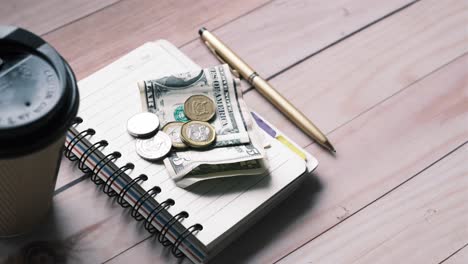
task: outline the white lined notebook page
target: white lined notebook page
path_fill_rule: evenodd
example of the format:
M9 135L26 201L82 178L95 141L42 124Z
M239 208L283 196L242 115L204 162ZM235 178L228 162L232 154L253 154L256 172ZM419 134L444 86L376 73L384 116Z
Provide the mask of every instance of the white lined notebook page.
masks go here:
M267 151L270 167L270 175L236 177L206 181L187 189L178 188L168 175L162 162L154 163L142 159L135 153L135 141L126 131L127 120L133 115L142 111L141 103L137 81L157 78L174 73L201 69L167 41L159 41L154 43L148 43L131 52L110 65L79 82L81 97L79 115L84 119L84 123L79 127L88 127L96 129L96 134L91 139L92 143L105 138L109 142L109 146L104 149L104 155L114 151L122 152L122 156L117 162L118 167L130 161L136 165L130 176L134 178L141 174L146 174L149 179L141 185L146 191L156 185L161 187L162 192L155 197L159 202L169 198L175 199L176 204L168 210L173 214L186 210L190 216L181 223L187 227L195 223L203 224L204 229L196 236L203 244L212 249L228 230L232 231L244 219L250 218L251 214L263 205L282 189L306 171L305 162L276 140L272 140L271 146Z

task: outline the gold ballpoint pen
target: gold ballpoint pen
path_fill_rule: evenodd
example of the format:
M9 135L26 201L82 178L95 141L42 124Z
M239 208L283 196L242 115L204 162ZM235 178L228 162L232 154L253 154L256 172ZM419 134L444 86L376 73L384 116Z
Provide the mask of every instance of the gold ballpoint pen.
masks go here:
M331 151L336 152L333 146L322 132L302 113L270 85L267 81L262 78L245 62L215 36L205 28L201 28L199 31L201 38L211 51L222 61L227 64L244 78L252 85L277 108L303 131L321 145Z

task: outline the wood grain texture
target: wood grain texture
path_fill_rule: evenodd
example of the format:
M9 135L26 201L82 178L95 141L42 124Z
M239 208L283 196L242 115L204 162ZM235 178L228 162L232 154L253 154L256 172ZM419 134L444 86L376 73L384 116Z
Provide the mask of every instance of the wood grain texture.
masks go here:
M27 29L39 35L41 35L54 30L64 25L79 19L96 11L118 2L120 0L103 0L99 1L87 0L71 0L67 1L55 0L42 0L38 1L24 0L2 0L0 4L0 24L6 24L19 26Z
M195 2L188 0L176 1L164 0L160 1L148 0L130 0L121 2L63 28L46 35L45 38L69 61L79 80L146 42L161 39L167 39L178 46L198 37L198 29L204 25L215 28L236 18L267 2L268 0L253 0L230 1L204 0Z
M274 1L220 28L216 33L249 61L261 73L273 78L273 84L305 112L336 141L339 153L336 160L314 145L308 147L321 161L318 172L309 178L299 190L218 257L213 263L236 263L240 262L267 263L281 258L350 216L446 154L467 139L466 118L466 93L454 83L461 78L466 78L466 70L460 70L460 59L441 70L436 70L466 52L466 6L461 1L423 1L397 13L310 58L313 54L411 1L315 1ZM205 1L196 4L188 1L123 1L46 36L71 62L80 79L146 41L165 37L179 46L199 37L196 32L200 25L217 28L267 1ZM11 243L0 242L0 261L32 240L45 240L69 257L70 263L89 263L102 262L129 248L110 263L181 263L158 243L149 240L132 247L149 236L126 212L112 202L89 181L84 181L55 196L55 208L50 221L34 234ZM304 146L312 143L255 92L251 91L245 95L248 104ZM183 51L203 65L218 63L197 39L183 47ZM58 187L62 187L81 175L71 162L62 161ZM322 182L320 195L313 195L315 176ZM288 46L286 54L277 54ZM451 72L454 64L458 65L455 73ZM298 66L289 67L304 59Z
M448 264L466 264L468 259L468 243L466 246L449 258L443 262L441 263Z
M331 156L313 144L306 149L315 154L320 163L318 170L311 176L320 179L322 187L319 195L314 195L312 187L312 178L289 199L277 208L263 220L252 228L253 232L245 234L216 260L223 263L233 263L234 256L242 252L242 261L257 263L270 263L280 259L317 236L325 232L354 213L425 168L467 140L468 134L466 123L468 116L466 97L466 59L458 61L455 73L450 70L441 71L435 78L431 75L421 82L413 85L363 114L348 124L328 135L339 150L336 157Z
M411 1L387 1L377 5L370 4L368 0L360 0L358 1L345 1L337 2L332 6L315 1L304 3L300 1L292 1L284 3L272 2L236 20L221 28L228 26L236 32L241 32L247 20L248 24L256 21L261 22L261 17L271 17L273 13L287 14L296 12L301 14L301 19L297 20L290 20L294 22L290 26L289 30L285 30L283 25L281 28L275 28L274 23L270 23L270 31L273 36L277 36L285 39L289 39L292 44L296 42L294 31L306 18L311 21L304 26L312 28L304 31L310 31L314 33L303 37L307 37L311 40L318 39L311 50L301 50L301 54L305 57L311 52L321 49L343 37L340 33L345 24L351 32L356 31L378 19L380 17L389 14L410 2ZM213 65L219 63L201 42L197 40L191 43L182 47L182 51L201 65ZM103 31L105 26L109 27L110 22L105 22L105 18L109 18L108 9L56 32L50 38L66 38L73 32L86 26L82 24L98 24L104 22L108 24L102 25ZM249 45L245 45L244 37L244 33L238 33L234 42L243 49L247 48L246 52L253 52L254 56L257 50L269 46L274 50L269 50L272 55L279 46L269 44L272 38L263 37L255 41L248 41ZM62 52L67 57L72 60L72 65L76 73L80 76L87 75L87 72L81 71L80 65L85 62L87 66L98 63L105 64L98 60L78 62L80 61L73 62L73 57L82 55L83 58L84 52L83 47L79 45L68 45L63 48ZM137 45L127 39L120 39L114 43L110 43L106 40L99 38L103 43L97 44L98 47L102 45L104 49L113 49L120 41L125 48L130 50L139 45ZM250 94L245 97L253 107L259 102L260 104L257 108L253 108L263 113L275 111L268 102L261 98L256 98L249 101ZM183 34L178 34L179 26L175 32L167 32L167 34L177 34L165 37L175 44L172 37L188 39L193 35L189 31L196 32L197 28L192 27ZM76 170L78 174L60 173L59 182L59 187L75 179L80 171ZM322 25L321 22L322 16L315 18L307 16L308 12L326 13L330 18L329 23ZM335 13L345 7L357 11L349 16L338 15ZM157 20L152 28L145 28L141 31L150 30L147 35L158 29L166 30ZM114 14L129 8L120 3L110 8ZM155 39L156 33L149 38L140 36L135 38L137 43L140 39L143 42ZM272 60L270 55L266 57L258 57L266 65L270 65ZM278 67L286 67L289 62L274 59ZM67 161L63 161L62 166L68 167L72 166ZM247 32L247 38L253 38L254 36ZM234 12L230 9L226 9L225 12ZM335 32L335 34L324 34L327 32ZM325 37L316 38L315 35L320 36L324 35ZM267 111L263 111L262 107L267 107ZM106 56L107 52L98 56ZM225 37L221 31L220 37ZM132 25L129 27L137 27L137 25ZM147 7L151 5L145 2ZM278 19L278 25L282 25ZM101 29L93 29L98 32ZM290 31L292 34L285 34ZM76 51L75 55L70 54ZM283 122L278 122L281 126ZM198 38L198 35L192 37ZM232 24L236 24L233 28ZM273 114L275 118L278 116Z
M41 252L45 255L56 254L59 259L66 259L66 263L100 263L131 246L135 243L148 235L147 231L129 215L129 211L122 208L99 189L90 181L86 180L58 194L54 198L53 209L45 223L32 234L14 239L0 240L0 264L7 258L28 255L24 252ZM160 263L173 258L172 255L162 256L158 258L153 258L154 263ZM159 246L159 250L163 250L163 246ZM157 245L154 250L158 250Z
M58 190L62 188L67 188L63 186L72 184L73 181L75 181L80 178L84 175L82 171L80 170L79 169L77 163L69 161L69 160L64 157L61 161L59 172L57 179L55 190Z
M266 78L278 73L319 51L333 44L413 2L409 0L383 1L361 0L342 0L334 1L312 0L308 1L298 0L281 0L272 2L256 11L222 27L213 31L218 37L243 58L261 75ZM186 46L182 47L182 51L203 67L219 63L200 40L196 40Z
M417 3L348 39L322 52L272 79L271 83L286 97L303 112L324 132L329 132L347 123L385 99L389 97L464 53L468 51L466 28L468 13L463 0L447 1L436 1L430 0ZM311 140L290 122L256 91L251 91L243 96L250 107L261 114L302 146L310 144Z
M81 58L92 50L105 57L109 55L108 51L116 46L116 38L121 39L125 48L121 55L145 42L164 37L182 42L198 37L197 30L201 25L196 22L216 27L247 12L266 1L208 1L200 2L195 5L189 1L172 2L136 1L131 2L127 1L110 7L79 21L47 35L45 37L67 57L67 52L62 52L60 46L64 44L68 51L74 48L78 49L83 53L76 55ZM72 246L70 262L83 263L93 263L102 262L116 254L128 248L147 237L148 233L131 218L127 216L128 212L117 206L104 194L96 190L91 182L85 181L55 196L55 210L59 215L54 214L50 216L53 220L45 225L41 231L26 237L20 238L11 243L0 243L0 260L19 251L33 241L41 240L55 246L60 253ZM75 167L77 165L63 159L56 190L60 190L64 186L71 183L83 174ZM166 251L160 260L164 261L174 258ZM95 213L92 217L81 212L88 211L91 207ZM110 58L114 59L120 55L114 53ZM95 57L89 58L93 63L97 62ZM94 235L88 236L88 230L92 230ZM98 62L103 65L108 63L102 60ZM158 31L168 35L157 35ZM129 33L133 38L124 36ZM54 42L55 37L60 45ZM92 43L93 39L100 43ZM160 246L161 251L167 249ZM85 68L89 70L89 63ZM102 43L102 49L98 49ZM189 30L193 35L187 33ZM96 201L97 196L101 197Z
M65 177L71 179L67 177L67 176L71 175L68 173L70 169L68 162L66 162L68 165L67 170L65 170L64 177L61 177L61 185L66 183ZM149 244L152 249L151 252L153 254L158 254L158 257L160 253L157 249L156 251L154 250L153 249L155 243L149 242L147 243L145 243L145 245ZM105 228L109 230L105 231L112 233L116 231L110 228ZM128 237L130 238L124 237L121 239L131 241L133 237ZM384 11L377 9L375 12L379 14ZM154 256L147 258L147 259L152 261L155 257ZM207 49L204 47L200 47L202 50ZM116 261L119 261L120 258L117 258ZM387 10L387 12L391 12L391 10ZM355 26L363 26L358 24L358 25ZM359 21L360 21L360 19L356 19ZM97 243L100 243L98 240ZM75 171L77 171L76 168ZM143 236L142 240L144 238ZM256 12L252 13L253 14ZM370 16L373 17L375 16ZM371 22L370 20L369 23Z
M282 260L278 263L408 263L439 263L452 253L464 245L468 240L468 174L468 164L465 159L468 155L468 146L466 144L451 154L383 197L324 234L310 242ZM454 76L459 72L453 71Z
M264 4L267 0L245 1L199 1L196 5L189 1L160 1L156 2L149 0L133 0L117 4L45 36L47 40L53 44L70 63L79 80L146 42L161 39L168 39L177 46L199 37L197 31L202 24L212 27L218 27ZM75 180L82 174L74 164L65 159L61 162L61 168L57 183L57 189Z
M447 97L435 94L433 98L423 98L436 92L438 87L432 87L429 91L417 89L418 93L409 95L409 102L400 103L401 97L388 99L395 103L390 107L381 108L375 107L382 99L378 97L372 103L372 96L365 97L376 88L376 95L385 94L391 96L450 61L467 50L464 44L463 25L465 10L459 8L460 1L451 2L451 5L439 5L437 1L428 1L395 15L369 29L373 34L360 33L354 37L360 41L352 42L352 38L316 57L325 56L322 61L332 60L325 76L312 76L302 64L277 77L291 80L291 76L297 68L301 68L302 78L304 84L293 87L307 91L307 81L314 78L324 78L332 81L336 72L348 76L353 76L358 80L349 92L349 104L356 100L367 99L369 104L350 116L358 116L364 112L379 113L383 116L373 117L374 122L381 120L361 133L360 125L351 126L355 122L366 123L369 114L359 117L341 128L339 122L329 129L337 129L334 134L346 127L346 132L341 135L343 142L349 137L349 147L345 150L339 150L337 160L333 159L315 146L308 147L322 161L316 175L323 181L324 189L318 198L313 196L308 188L313 187L312 180L308 181L300 190L252 229L254 232L245 235L219 256L215 262L226 262L245 261L267 263L272 262L336 224L384 193L447 153L461 143L466 136L463 121L454 117L452 121L453 127L439 127L440 124L450 124L445 120L428 118L437 113L417 110L422 113L427 112L428 121L421 117L409 114L415 111L413 104L417 102L424 102L424 107L430 109L430 105L440 100L450 105L460 101L445 102ZM142 243L116 259L114 263L124 263L138 256L143 260L152 258L151 246ZM359 184L353 184L355 180L364 186L368 182L373 186L380 186L374 180L383 182L380 188L366 192L370 197L362 197L349 208L343 202L364 191L360 189L348 189L348 187L359 188ZM384 62L377 70L373 64L365 68L366 54L371 47L381 52L370 56L376 60L387 52L398 58ZM343 57L349 57L346 65L352 65L353 57L357 61L360 56L364 56L364 62L353 67L343 67L332 58L339 59ZM329 89L336 87L334 94L340 96L340 89L349 89L346 77L344 77L336 83L330 83ZM341 101L335 102L334 96L326 96L321 103L331 109L339 107L345 103ZM338 119L342 113L322 111L331 120ZM268 118L276 114L273 108L265 108L269 110L259 112ZM262 103L259 98L251 101L249 105L255 108ZM307 97L312 93L298 92L296 98ZM403 39L397 38L391 28L400 31ZM380 155L380 163L366 164ZM433 39L438 35L442 40L428 43L427 39ZM392 146L393 151L387 154L387 144L397 144ZM401 153L409 153L409 159L400 159ZM371 148L365 144L368 139L375 145ZM434 20L421 20L421 18L435 16ZM385 131L390 128L396 129L391 135ZM409 127L415 131L400 133ZM390 178L395 174L401 173L400 177ZM365 42L364 47L359 47L359 42ZM425 129L434 126L440 130ZM310 102L306 107L315 107ZM430 27L438 23L441 27ZM289 126L280 121L279 125ZM446 87L445 80L440 85ZM426 136L418 138L418 133ZM391 73L392 78L384 76ZM413 34L426 31L425 34ZM463 76L463 70L457 72ZM337 167L337 161L343 163ZM294 82L300 84L301 79ZM393 123L385 122L393 119ZM458 114L463 113L459 108ZM367 153L367 149L374 151Z

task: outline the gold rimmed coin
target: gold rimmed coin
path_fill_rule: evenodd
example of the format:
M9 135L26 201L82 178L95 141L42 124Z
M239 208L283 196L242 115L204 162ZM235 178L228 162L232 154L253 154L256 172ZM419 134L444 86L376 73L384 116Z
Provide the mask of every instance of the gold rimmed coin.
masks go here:
M216 137L216 133L214 127L209 124L209 123L201 121L190 121L182 125L181 132L181 137L184 143L192 147L197 148L202 148L206 147L214 143Z
M216 111L214 102L208 97L204 95L192 95L185 101L184 106L184 112L187 117L191 120L200 121L208 121L214 117Z
M166 133L171 139L173 147L179 149L183 149L187 148L187 146L182 140L181 135L181 131L182 127L184 124L184 122L180 122L174 121L176 122L170 122L165 125L162 129L162 131Z

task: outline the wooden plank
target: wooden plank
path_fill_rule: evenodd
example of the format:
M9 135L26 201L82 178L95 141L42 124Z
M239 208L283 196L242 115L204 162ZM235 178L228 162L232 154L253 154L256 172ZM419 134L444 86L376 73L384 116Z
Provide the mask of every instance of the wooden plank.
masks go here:
M297 263L302 262L315 263L439 263L452 253L464 245L468 239L468 164L465 160L468 156L468 144L460 148L407 182L324 234L308 243L285 258L278 263Z
M67 159L68 158L63 157L61 161L61 163L57 179L55 190L66 189L65 185L71 185L73 181L76 181L81 178L84 174L80 169L79 171L78 165L76 162L72 162Z
M466 47L463 43L463 24L458 22L464 15L456 4L445 7L433 1L420 6L415 6L392 17L359 34L356 38L364 34L364 38L351 42L352 38L335 47L324 52L310 60L321 57L320 62L331 60L330 67L327 71L327 76L322 78L332 81L334 72L338 72L341 76L351 76L361 69L358 85L353 86L344 94L357 95L353 100L358 100L374 89L376 84L384 83L380 92L388 96L402 89L465 51ZM256 231L246 239L241 239L232 246L233 250L228 250L220 258L223 262L228 258L239 259L235 252L242 251L256 261L263 262L272 262L275 258L268 258L268 253L274 254L276 247L268 245L279 243L281 232L288 232L279 230L273 235L268 234L276 229L277 221L265 220L261 224L251 229ZM145 242L115 259L115 263L124 263L137 256L144 256L143 259L152 259L151 243ZM311 200L309 187L316 189L314 181L310 180L291 200L302 205L292 212L300 215L299 209L309 208L307 204ZM399 58L391 60L387 58L384 65L380 65L381 75L377 81L372 81L376 76L375 69L376 61L368 67L364 67L366 60L371 60L373 56L378 57L386 52ZM287 204L274 211L273 217L286 226L291 225L295 217L287 216L283 213L291 210L291 206ZM293 75L298 78L321 78L311 76L307 69L313 63L306 61L304 67L302 64L277 77L291 80L289 74L294 74L296 68L301 67L301 76ZM383 97L367 97L368 103L360 108L356 107L350 116L356 116L378 102ZM341 89L348 89L346 78L342 77L335 83L330 83L329 89L336 87L335 94L339 94ZM330 104L329 109L339 108L342 102L336 102L333 96L327 96L322 104ZM331 120L340 120L340 115L347 112L330 111L327 117ZM259 113L269 117L275 114L273 107ZM250 101L250 105L255 108L262 102L260 98ZM362 62L351 68L352 61L364 56ZM301 85L298 79L295 86L306 91L307 85ZM371 47L379 51L366 57ZM339 63L343 57L347 59L344 67ZM402 38L395 38L395 32L401 32ZM438 35L443 41L430 40ZM319 168L335 166L331 164L326 165L321 164ZM439 23L440 27L429 27L434 23ZM338 122L331 129L340 126ZM359 46L360 42L364 41L365 45ZM311 142L303 140L303 145ZM311 95L303 92L304 97ZM404 41L413 37L413 41ZM338 207L337 214L342 213ZM386 89L394 89L387 93ZM391 77L384 78L388 73ZM421 23L412 23L419 20ZM423 156L428 153L419 153ZM282 242L287 244L287 239ZM334 221L340 221L334 217ZM268 227L262 228L263 224ZM428 31L423 29L434 29ZM402 50L407 52L396 52ZM431 17L435 19L425 19Z
M308 150L315 154L321 162L316 172L310 176L294 194L235 242L215 259L213 263L236 263L243 262L270 263L274 262L345 219L355 212L397 186L464 142L468 137L466 122L468 115L465 93L468 73L465 68L468 56L465 56L424 80L413 85L362 115L352 122L336 130L330 135L340 150L335 158L313 145L309 146ZM137 257L148 264L154 254L149 243L143 242L118 257L111 263L125 263Z
M263 77L269 77L297 63L331 45L341 40L414 2L410 0L382 1L362 0L339 0L333 1L313 0L309 1L297 0L288 1L287 0L274 1L260 9L229 24L213 31L224 42L243 58ZM181 49L199 64L204 67L219 63L201 41L196 40Z
M36 254L44 256L56 254L59 259L65 259L67 263L100 263L131 246L134 242L149 235L141 225L129 216L129 212L123 209L100 190L90 181L85 181L65 191L60 193L54 197L53 209L48 218L36 231L27 236L0 241L0 263L4 263L6 258L17 258L23 256ZM158 257L153 258L154 263L163 262L171 256L161 256L158 262ZM161 245L159 250L164 250ZM157 246L154 250L158 250Z
M308 37L316 40L311 50L301 50L303 56L320 49L342 37L341 32L342 28L350 26L348 34L369 24L373 21L402 7L411 1L385 1L378 5L372 4L376 1L364 0L347 2L343 1L334 1L332 6L320 2L316 0L302 4L298 0L285 2L273 2L215 31L222 37L227 37L224 27L228 27L234 32L242 32L244 25L262 21L261 17L281 17L272 15L278 13L286 15L290 19L289 13L298 13L302 18L291 24L289 30L285 31L284 26L277 28L272 23L268 32L272 32L272 36L278 36L282 31L282 38L290 39L293 44L297 41L295 31L299 24L311 20L304 26L311 27L307 32L311 32ZM196 32L198 27L195 23L188 25L185 20L180 21L185 25L177 27L177 32L167 31L158 19L152 27L145 27L141 31L149 31L145 35L132 32L126 34L134 34L134 38L118 38L122 35L105 33L105 27L110 27L111 31L116 29L108 25L123 23L107 13L116 13L129 9L123 2L119 4L56 32L49 37L51 42L56 42L52 39L61 39L74 38L72 33L83 28L92 28L91 24L102 25L92 30L112 39L112 43L107 39L99 39L100 43L95 43L91 45L101 50L100 54L93 50L85 54L84 47L91 44L87 41L81 45L65 45L59 48L66 58L70 60L75 71L80 76L88 75L97 63L101 66L117 57L115 52L102 52L102 50L111 50L118 49L126 52L146 41L157 38L158 30L167 35L160 35L161 38L166 38L177 44L198 37L195 35L191 35L190 31ZM240 45L246 43L243 39L244 33L248 39L255 37L250 32L235 34L238 38L228 42L234 44L233 48L240 48L240 54L249 53L268 46L275 48L271 51L272 55L277 47L269 42L271 38L263 37L255 41L249 41L247 45ZM183 51L198 63L205 66L219 63L208 51L204 45L198 41L182 47ZM248 95L246 99L253 106L260 102L260 106L254 109L264 113L275 109L263 111L262 107L272 107L262 98L251 99L252 95ZM80 173L76 174L60 173L58 186L62 186L75 179ZM331 19L326 23L320 22L324 16L319 16L312 18L306 14L313 12L324 14ZM346 16L338 15L335 12L342 12L342 8L356 11ZM128 25L129 29L121 29L126 31L135 30L135 26L142 26L136 22L145 17L137 17L135 21L136 25ZM143 2L140 6L135 8L145 10L152 7L152 3ZM271 64L271 56L257 58L267 65ZM227 14L234 10L227 4L223 13ZM280 67L285 67L290 63L286 61L276 65ZM273 114L272 121L278 121L278 116ZM71 167L66 160L61 166ZM107 60L99 56L110 56ZM81 35L83 39L90 38L85 35ZM183 34L179 34L178 30L183 30ZM275 25L282 25L279 20ZM165 17L166 20L171 20L171 17ZM81 70L80 65L84 67L85 71ZM226 20L234 15L226 16ZM336 32L330 35L326 32ZM75 38L72 42L80 41ZM82 57L90 55L88 59ZM122 46L116 47L120 42ZM304 136L299 133L299 138ZM196 12L189 10L185 12ZM245 20L249 23L241 22ZM212 27L217 27L213 23ZM294 136L298 134L296 130Z
M298 65L292 69L272 79L271 83L312 120L323 132L329 132L343 125L388 97L396 93L467 51L466 28L468 13L463 0L447 1L435 1L431 0L417 3L389 18L330 48ZM293 125L255 90L244 95L247 105L263 115L286 134L295 140L302 146L308 145L312 140Z
M454 64L405 90L360 116L352 122L333 132L330 136L340 150L336 157L328 155L315 145L311 145L307 149L316 155L320 163L316 175L322 183L323 189L317 202L310 204L311 200L310 190L304 190L289 202L303 209L296 215L293 223L288 223L286 230L266 246L259 248L252 246L257 252L250 257L261 262L268 262L276 260L329 229L429 165L468 139L466 123L468 116L466 100L466 70L467 56ZM264 222L256 232L260 237L269 233L278 222L286 222L293 217L282 214L271 216L276 221ZM276 212L286 211L290 205L282 207ZM259 240L251 244L262 244ZM237 245L243 244L240 239Z
M188 0L178 1L162 0L164 1L140 0L138 1L123 1L99 12L49 34L45 35L45 39L55 46L70 63L78 78L81 79L146 42L158 39L167 39L176 45L180 45L198 37L198 29L203 25L216 28L266 3L269 0L250 0L230 1L204 0L195 2Z
M6 1L2 1L0 11L0 24L8 24L23 27L39 35L44 34L79 19L96 11L102 9L119 1L120 0L105 0L101 1L85 0L73 0L69 1L53 0L29 1L31 0L8 0Z
M273 84L282 91L292 91L285 94L323 129L328 132L335 130L374 106L387 97L397 93L415 81L467 51L464 29L467 15L462 1L441 2L427 1L415 5L346 40L273 79ZM323 232L353 212L346 207L342 208L337 200L327 201L310 195L316 188L312 181L296 195L297 199L292 199L269 217L275 221L266 220L252 229L255 235L246 235L232 246L233 250L228 250L216 260L224 261L235 256L236 252L243 252L248 255L245 259L263 262L271 262L294 249L294 244L300 245L309 239ZM304 146L310 143L309 139L288 122L268 103L255 92L245 95L247 103ZM333 168L337 165L323 151L315 147L310 147L313 153L318 155L320 163L317 174L320 179L329 177L321 174L322 168ZM330 211L315 223L318 214L314 207L316 198L318 204L326 206L330 202ZM334 191L325 190L321 192L338 193L346 186L336 181ZM291 209L290 204L299 204L289 217L283 213ZM276 232L278 221L288 227ZM344 168L341 172L337 169L333 174L349 175ZM314 228L301 236L304 229L313 224ZM343 160L342 151L338 148L338 158ZM385 145L380 145L379 153L386 149ZM295 242L295 237L305 239L300 242ZM403 171L405 165L395 165ZM254 240L256 236L269 238ZM349 162L348 167L359 166ZM321 85L317 89L310 83ZM420 153L421 157L425 157L429 153ZM319 117L312 113L322 113ZM298 224L306 219L304 225ZM442 150L438 155L444 155ZM362 147L357 143L356 148ZM302 214L299 210L307 211ZM330 161L325 163L322 159Z
M60 50L60 45L70 40L65 46L69 48L83 48L83 43L77 41L86 39L85 43L95 35L101 35L99 39L108 45L118 37L131 46L125 46L130 50L140 45L144 42L159 38L164 38L164 35L154 35L159 31L178 39L181 43L187 40L187 31L194 32L194 36L201 25L196 22L216 27L249 11L266 2L265 1L203 1L194 6L188 1L175 3L168 1L155 5L153 0L140 3L120 3L61 29L45 36L49 41ZM69 246L69 242L73 242L73 248L70 253L70 261L80 263L93 263L102 262L148 236L147 232L131 218L125 214L129 213L113 203L103 193L96 190L91 182L86 181L75 186L69 190L60 193L55 197L54 210L58 215L53 214L45 226L34 234L11 241L0 243L0 261L32 241L49 241L53 245L58 245L58 251L62 249L62 245ZM75 164L63 159L56 188L59 190L83 174L77 169ZM128 41L116 32L126 31L137 36L134 40L140 36L140 43ZM154 20L139 31L143 23L147 22L149 14L156 14ZM106 46L99 51L105 55L111 48ZM95 215L84 214L83 213L93 207ZM107 29L114 30L105 34L98 34ZM76 34L85 30L90 35ZM174 258L166 255L161 261ZM136 18L129 23L128 19L132 16ZM87 236L92 230L94 235ZM96 43L92 43L92 47L97 47ZM129 51L123 49L122 54ZM89 53L82 49L82 53ZM174 15L177 10L179 14ZM161 246L161 250L166 249Z
M127 234L123 234L121 237L121 238L125 236ZM130 229L134 227L129 227L131 228L127 228ZM102 233L106 233L106 234L108 233L104 232ZM100 208L96 209L99 210L99 209ZM160 253L163 254L165 253ZM156 250L158 250L157 248ZM78 219L79 219L79 218L78 217ZM117 226L118 226L118 225L117 224ZM109 230L108 229L108 231L109 231ZM112 233L111 234L112 236Z
M189 1L159 1L156 6L153 1L147 0L135 5L125 2L119 4L49 35L45 37L56 46L71 64L79 79L84 77L147 41L162 38L166 38L178 46L198 38L197 30L202 26L214 29L245 12L266 3L266 0L246 1L200 1L195 5ZM321 0L312 1L275 1L259 9L262 13L255 16L256 11L248 15L248 20L242 19L242 22L235 21L235 25L226 27L227 31L217 32L242 55L248 54L252 61L262 60L262 65L276 65L276 69L282 69L292 61L296 61L353 32L413 1L410 0L383 1L379 3L369 0L350 1L346 0L334 1L326 4ZM187 50L197 50L201 43L192 45L185 50L198 62L205 66L207 62L218 64L205 48L193 53ZM289 59L281 64L271 62L270 58L276 57L280 41L288 41L297 45L287 52L281 51L282 57L288 58L292 50L296 51L293 60ZM266 48L270 46L268 57L263 57L257 52ZM236 36L236 43L232 43L229 35ZM300 28L306 28L303 32L294 33ZM310 38L319 40L311 44ZM301 19L296 19L295 12ZM263 32L262 28L268 28Z
M264 4L267 0L220 1L208 0L200 1L195 5L189 1L160 1L156 4L150 0L141 0L137 1L124 1L45 36L46 39L54 45L71 64L76 75L80 78L84 77L137 47L146 42L161 38L166 38L179 45L198 37L197 29L203 24L215 28L239 16ZM60 188L73 181L82 175L75 165L63 158L56 188ZM150 14L154 14L154 18L149 19Z
M468 259L468 243L467 245L459 251L454 254L454 255L450 257L445 261L441 263L448 264L466 264L466 263Z

